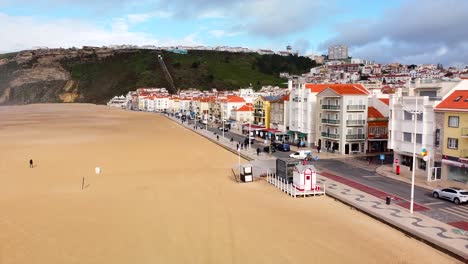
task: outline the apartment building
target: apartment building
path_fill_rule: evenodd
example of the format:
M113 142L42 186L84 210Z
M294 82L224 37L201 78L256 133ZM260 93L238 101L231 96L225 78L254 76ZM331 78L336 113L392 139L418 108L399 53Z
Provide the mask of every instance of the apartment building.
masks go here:
M388 148L393 149L395 157L403 167L402 168L409 170L413 170L413 153L414 143L416 143L416 160L415 175L423 179L430 180L434 178L441 165L441 156L436 156L436 152L443 156L442 150L438 151L436 146L441 144L441 133L444 129L440 126L445 121L437 119L434 110L435 106L448 97L453 91L460 90L468 90L468 81L461 81L454 83L432 83L422 86L418 86L408 91L412 96L405 96L391 95L389 106L390 110L389 119L389 131ZM421 155L421 150L423 147L427 149L428 153L427 162ZM417 110L416 126L414 124L413 113ZM416 135L414 135L414 128L416 127Z
M318 107L317 111L319 123L316 127L317 133L317 144L323 150L337 152L343 154L366 153L368 99L369 91L359 84L346 84L340 85L336 84L334 85L329 85L322 91L317 94Z
M468 90L455 90L436 106L435 111L436 114L435 147L434 167L439 168L438 173L432 176L436 179L440 178L446 180L451 180L464 183L468 183Z

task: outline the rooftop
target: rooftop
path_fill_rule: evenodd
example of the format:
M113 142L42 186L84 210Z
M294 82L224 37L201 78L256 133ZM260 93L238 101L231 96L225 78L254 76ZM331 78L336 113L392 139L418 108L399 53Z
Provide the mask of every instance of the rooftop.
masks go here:
M436 110L464 110L464 111L468 110L468 90L455 90L444 100L441 102L436 106Z

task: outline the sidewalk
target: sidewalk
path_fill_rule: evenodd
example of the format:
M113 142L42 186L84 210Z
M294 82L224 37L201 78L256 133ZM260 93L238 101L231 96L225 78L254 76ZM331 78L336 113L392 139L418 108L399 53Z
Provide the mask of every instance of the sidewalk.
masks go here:
M438 221L415 211L412 216L407 209L399 205L393 203L389 205L385 204L384 200L372 195L331 179L325 176L327 174L319 174L317 181L322 184L326 184L327 195L335 198L349 205L406 233L410 233L413 236L420 239L434 247L446 252L456 257L466 263L468 260L468 232Z
M219 134L216 134L220 137L218 141L217 137L214 132L208 131L205 129L197 128L199 129L194 129L194 125L192 124L189 125L187 121L182 124L180 119L162 114L162 115L178 124L183 127L204 137L216 144L217 144L231 152L237 155L238 154L237 147L238 142L235 141L231 142L229 138L223 137ZM262 152L257 157L256 149L253 148L249 149L243 148L240 152L241 157L249 161L255 160L259 160L263 161L276 159L274 156L270 157L269 154Z
M464 189L467 189L467 185L463 183L452 181L444 180L428 181L425 177L423 178L419 176L415 176L415 185L419 187L425 188L429 190L433 190L438 188L457 187ZM401 168L400 175L396 175L395 169L390 165L384 165L377 167L376 171L379 175L391 178L397 180L405 182L411 184L411 171L407 170L403 167Z

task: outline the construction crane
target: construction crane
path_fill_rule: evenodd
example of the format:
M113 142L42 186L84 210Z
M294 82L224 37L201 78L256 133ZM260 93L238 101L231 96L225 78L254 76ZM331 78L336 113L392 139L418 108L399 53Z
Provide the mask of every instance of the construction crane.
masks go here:
M176 92L178 95L180 91L175 87L174 82L171 76L163 59L162 55L158 55L158 60L160 65L162 69L166 79L171 87L173 92Z

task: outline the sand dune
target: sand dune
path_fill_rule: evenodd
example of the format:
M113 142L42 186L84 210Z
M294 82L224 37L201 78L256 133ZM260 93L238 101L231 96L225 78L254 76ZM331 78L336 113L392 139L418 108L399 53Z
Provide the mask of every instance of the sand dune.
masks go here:
M61 104L57 105L35 105L0 108L0 263L269 263L456 263L456 260L383 224L326 197L292 199L262 181L249 184L235 184L230 177L230 167L238 162L236 156L201 137L156 114L127 112L102 106ZM98 175L93 174L96 166L102 167L103 173ZM28 160L33 158L37 166L30 170ZM81 178L85 177L86 190L81 190Z

